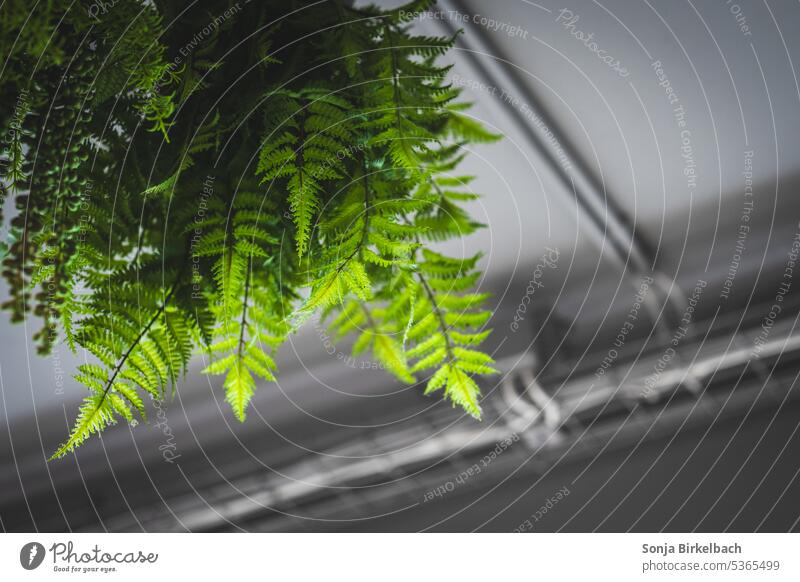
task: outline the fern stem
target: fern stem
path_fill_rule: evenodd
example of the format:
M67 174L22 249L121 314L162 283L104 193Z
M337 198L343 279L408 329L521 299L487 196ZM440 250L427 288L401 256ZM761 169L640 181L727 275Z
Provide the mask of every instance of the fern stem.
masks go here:
M365 244L366 244L368 236L370 203L368 178L366 170L366 162L365 157L362 156L364 172L363 180L364 186L364 202L365 206L364 215L364 225L362 231L362 237L357 246L342 262L337 268L336 273L340 273L346 266L357 254L361 256Z
M433 187L440 199L440 200L444 200L444 197L445 199L444 193L441 188L436 182L433 178L428 178L428 181Z
M240 330L240 333L238 345L238 359L241 361L244 344L244 337L247 324L247 318L246 320L250 285L251 265L252 259L248 262L247 272L245 278L245 283L243 305Z
M367 240L369 227L370 209L369 182L369 178L367 168L366 157L362 152L363 183L364 187L364 222L361 241L358 246L359 256L363 255L363 248Z
M163 303L154 314L150 320L141 330L138 336L131 344L123 355L119 359L104 389L102 398L98 404L98 409L103 403L117 376L121 371L131 354L165 310L168 303L175 291L176 286L175 284L165 298Z
M449 333L449 328L446 323L442 312L437 302L433 291L429 285L425 277L420 273L416 273L433 307L433 311L438 320L439 326L445 339L445 346L448 360L448 364L452 363L455 359L453 351L453 347Z
M370 327L374 329L377 334L378 328L377 323L374 319L371 312L367 306L363 302L359 302L360 305L366 317Z
M403 107L400 93L399 80L399 66L397 58L396 49L391 35L392 31L387 25L386 29L390 47L390 51L392 63L392 76L395 122L396 127L402 148L408 153L408 149L406 139L403 135L400 111ZM407 157L411 160L411 155Z
M449 333L449 328L444 320L444 316L436 300L435 294L429 285L426 278L420 271L416 273L433 307L433 311L437 319L441 331L445 339L445 347L447 355L448 363L452 363L455 359L453 351L453 347ZM402 216L403 221L408 224L413 224L406 216ZM416 243L420 243L419 236L415 236ZM415 258L416 251L412 251L412 258Z

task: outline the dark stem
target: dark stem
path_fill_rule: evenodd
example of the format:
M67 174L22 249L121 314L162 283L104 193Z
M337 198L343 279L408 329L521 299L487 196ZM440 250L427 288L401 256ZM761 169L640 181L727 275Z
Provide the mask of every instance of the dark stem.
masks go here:
M369 228L370 206L369 185L369 181L366 160L366 156L362 154L363 181L364 189L364 204L365 208L364 213L364 222L361 241L358 248L360 254L367 241L368 230Z
M446 351L448 359L448 364L454 362L453 346L448 333L449 329L444 319L444 316L436 301L434 292L430 287L426 279L421 273L417 273L419 279L425 291L433 306L433 311L437 318L438 322L446 343Z
M134 350L165 310L169 301L176 290L177 284L172 286L172 288L167 296L166 296L162 305L154 314L148 323L142 329L137 337L118 361L106 385L103 393L103 397L98 405L98 409L102 405L117 376L121 371L124 365Z
M248 261L247 271L245 281L245 286L243 308L241 320L241 326L238 347L238 353L239 359L241 359L244 342L244 338L247 321L246 317L247 313L250 283L251 261Z

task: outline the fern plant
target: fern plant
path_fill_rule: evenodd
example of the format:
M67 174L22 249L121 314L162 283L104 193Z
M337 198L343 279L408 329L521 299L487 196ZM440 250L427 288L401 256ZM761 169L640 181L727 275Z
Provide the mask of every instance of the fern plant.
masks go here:
M470 234L478 227L463 206L477 196L469 191L470 178L456 171L468 144L498 139L467 115L440 61L455 39L414 36L406 18L433 5L420 0L396 10L355 7L345 0L314 3L269 1L246 3L210 0L186 9L166 0L118 2L99 15L89 2L35 4L10 0L1 5L0 44L8 58L0 76L3 103L18 103L0 116L7 136L0 167L4 195L14 193L17 213L11 220L3 265L11 296L4 306L17 322L33 314L44 320L35 338L43 354L59 341L88 357L75 376L89 391L69 436L52 456L61 457L114 422L146 417L145 397L161 400L172 395L194 353L206 352L206 373L217 376L235 416L242 422L258 384L276 380L275 350L309 317L319 312L337 336L355 336L354 353L369 350L399 382L427 381L425 393L438 391L479 419L480 390L475 377L495 372L492 359L480 347L489 334L485 294L477 292L479 257L448 257L435 250L437 242Z

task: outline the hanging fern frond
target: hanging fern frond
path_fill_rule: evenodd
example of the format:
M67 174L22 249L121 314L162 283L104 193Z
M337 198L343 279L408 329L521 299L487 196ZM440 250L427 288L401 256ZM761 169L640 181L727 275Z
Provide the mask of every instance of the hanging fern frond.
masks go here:
M491 357L478 349L491 331L483 328L491 316L491 312L483 308L489 294L470 292L481 273L474 270L479 255L466 259L455 259L424 249L416 279L420 296L417 309L425 314L412 325L408 333L408 338L413 345L408 351L409 358L417 359L411 371L435 370L427 383L426 394L443 389L446 397L476 418L481 416L479 401L480 390L473 375L489 375L497 372Z
M176 381L178 372L188 361L190 345L183 333L173 331L178 314L170 315L169 301L174 290L165 297L161 306L157 307L146 322L137 321L135 307L124 301L112 303L102 312L88 316L80 322L81 329L78 335L78 343L97 358L101 364L87 364L80 366L75 378L89 388L91 393L85 400L68 440L53 453L53 458L61 457L83 442L92 434L101 430L120 416L130 422L134 419L131 405L142 418L146 417L143 401L135 389L142 389L154 398L163 398L168 384Z
M413 35L408 24L415 13L432 9L433 0L416 0L390 11L340 0L301 7L287 14L283 3L210 0L174 12L169 3L134 0L116 4L99 18L63 3L45 3L32 12L23 0L10 0L0 6L0 44L7 59L0 85L5 102L16 104L0 113L0 129L7 137L0 164L0 178L16 209L2 262L11 295L3 304L15 322L36 315L44 324L34 337L42 354L60 342L86 358L74 377L89 390L68 438L53 455L60 458L117 421L135 422L146 417L149 399L171 398L193 356L202 353L236 419L244 422L258 387L277 379L276 352L291 332L314 314L320 314L337 338L351 338L355 355L368 354L399 383L426 382L426 393L438 392L476 418L480 416L479 377L494 373L493 361L481 348L488 336L487 295L479 291L478 257L452 258L435 251L436 243L468 235L482 226L470 216L469 204L479 196L457 168L467 154L464 146L498 139L471 116L448 77L451 65L440 63L456 39Z
M208 232L200 242L198 252L214 259L213 269L216 287L212 297L212 310L218 325L213 331L213 343L207 348L212 362L204 369L204 373L225 376L223 385L227 400L238 420L245 421L247 407L256 389L256 377L269 381L275 380L276 365L270 353L281 344L290 330L289 326L281 321L284 316L276 299L281 296L276 282L280 280L280 273L275 273L275 262L271 260L279 240L268 233L268 217L261 214L263 202L260 196L250 193L240 193L234 200L229 222Z

